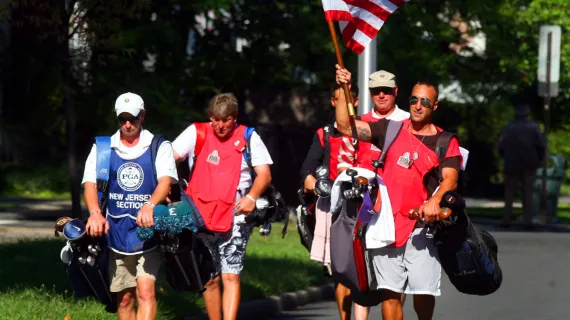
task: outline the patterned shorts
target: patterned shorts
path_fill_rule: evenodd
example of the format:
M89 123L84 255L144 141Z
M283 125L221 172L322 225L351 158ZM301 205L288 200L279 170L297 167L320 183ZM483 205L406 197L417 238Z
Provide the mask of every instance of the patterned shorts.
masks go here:
M240 274L243 268L243 263L246 250L246 246L253 229L253 225L245 221L245 215L239 215L234 217L233 228L226 232L220 232L198 233L197 235L208 248L213 258L217 271L210 276L213 277L220 273Z

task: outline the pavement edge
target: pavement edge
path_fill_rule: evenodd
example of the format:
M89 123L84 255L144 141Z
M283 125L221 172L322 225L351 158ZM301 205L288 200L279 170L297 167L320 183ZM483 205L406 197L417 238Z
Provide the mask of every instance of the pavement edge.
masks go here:
M286 292L279 295L273 295L269 297L257 300L241 302L238 313L238 319L256 319L269 318L277 315L285 311L292 310L309 303L325 300L334 296L334 285L332 282L319 286L313 286L293 292ZM185 320L197 320L208 319L206 313L198 316L186 317Z

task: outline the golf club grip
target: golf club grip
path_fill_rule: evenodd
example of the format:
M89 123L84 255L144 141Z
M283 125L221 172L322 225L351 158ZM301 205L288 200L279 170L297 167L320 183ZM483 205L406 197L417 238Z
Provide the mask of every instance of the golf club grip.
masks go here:
M452 214L452 210L451 209L446 207L443 207L439 209L439 219L447 219ZM409 214L409 218L413 220L417 220L421 219L419 213L419 209L412 209Z

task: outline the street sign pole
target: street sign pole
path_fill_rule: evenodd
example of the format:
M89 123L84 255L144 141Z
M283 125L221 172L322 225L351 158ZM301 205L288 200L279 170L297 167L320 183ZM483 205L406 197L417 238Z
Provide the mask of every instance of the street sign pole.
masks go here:
M542 183L540 213L540 222L547 223L548 219L547 190L547 172L549 159L548 144L548 138L550 127L550 119L551 99L558 96L559 92L560 56L561 27L554 25L543 25L540 28L538 63L538 95L544 97L544 137L546 141L542 176L541 181Z
M548 149L548 139L549 129L550 115L551 93L550 95L551 87L551 60L552 32L548 32L547 43L546 73L546 93L544 99L544 128L545 148L545 152L542 176L542 187L541 212L542 210L541 218L541 222L546 224L548 220L547 213L547 185L546 187L547 179L547 170L549 154Z
M377 42L376 37L366 46L364 51L358 56L358 76L359 98L359 104L357 108L357 114L362 115L367 113L373 108L371 99L370 94L368 88L368 79L369 75L376 71Z

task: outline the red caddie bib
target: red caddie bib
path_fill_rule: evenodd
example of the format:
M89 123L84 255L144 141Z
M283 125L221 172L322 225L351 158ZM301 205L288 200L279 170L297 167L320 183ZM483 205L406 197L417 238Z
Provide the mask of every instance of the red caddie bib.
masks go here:
M245 140L244 136L245 126L240 125L236 127L230 138L224 141L219 140L215 134L212 127L208 124L204 144L201 151L196 160L194 170L186 192L193 200L208 230L220 232L226 232L232 227L234 212L234 203L240 178L242 158L245 147Z

